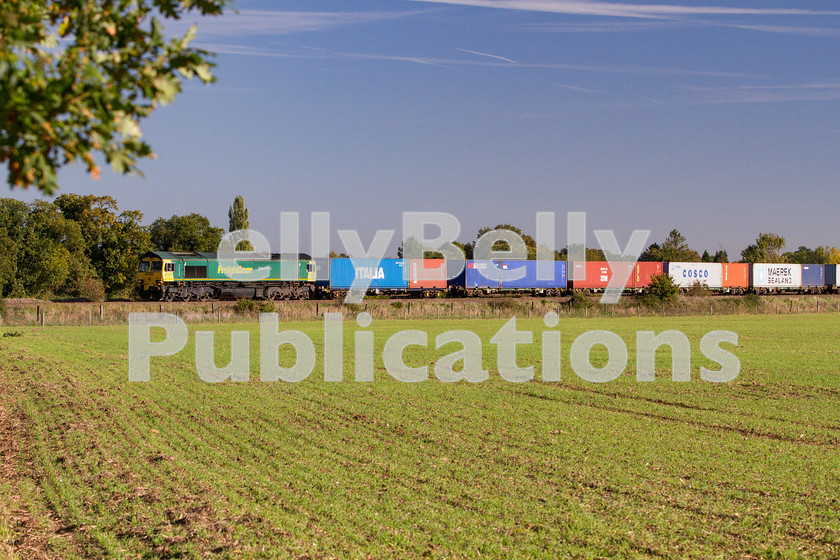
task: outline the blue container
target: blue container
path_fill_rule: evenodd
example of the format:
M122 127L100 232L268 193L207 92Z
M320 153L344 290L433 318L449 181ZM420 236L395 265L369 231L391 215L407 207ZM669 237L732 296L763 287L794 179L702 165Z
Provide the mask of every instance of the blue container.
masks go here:
M348 290L357 278L361 281L371 281L367 289L394 290L406 290L408 286L408 280L403 278L403 259L363 259L333 258L330 265L330 288L334 290Z
M491 260L467 260L465 270L464 283L457 285L472 289L480 288L493 289L498 289L500 286L500 275L496 267L496 263Z
M809 264L802 264L802 287L824 287L826 278L825 273L825 265Z
M834 264L825 265L825 271L826 285L830 288L837 288L838 284L837 271L838 265Z
M468 260L463 272L449 282L449 286L456 286L468 289L483 289L504 290L527 289L565 289L567 285L567 266L566 261L553 261L554 271L554 280L536 280L537 261L497 260Z
M550 261L549 265L553 265L554 278L550 280L537 280L537 261L530 260L526 261L498 261L498 267L501 271L501 289L565 289L567 284L567 276L566 261Z

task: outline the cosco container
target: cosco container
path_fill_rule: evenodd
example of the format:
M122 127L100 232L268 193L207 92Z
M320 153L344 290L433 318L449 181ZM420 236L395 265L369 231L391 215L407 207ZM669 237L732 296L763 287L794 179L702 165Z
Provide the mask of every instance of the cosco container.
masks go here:
M722 287L726 289L744 289L749 287L749 263L722 263Z
M668 262L668 273L677 285L682 288L687 288L692 286L698 282L706 286L711 289L718 289L722 287L722 263L686 262Z
M413 290L424 289L446 289L447 285L447 261L443 259L409 259L409 272L408 287Z
M406 290L409 282L403 277L403 259L366 259L332 258L330 269L330 286L332 290L349 290L356 278L361 282L370 282L368 289L373 290Z
M825 265L811 264L802 264L801 283L802 287L808 287L821 290L825 284Z
M751 287L755 288L770 289L793 289L802 287L802 266L798 264L774 263L755 263L751 265Z

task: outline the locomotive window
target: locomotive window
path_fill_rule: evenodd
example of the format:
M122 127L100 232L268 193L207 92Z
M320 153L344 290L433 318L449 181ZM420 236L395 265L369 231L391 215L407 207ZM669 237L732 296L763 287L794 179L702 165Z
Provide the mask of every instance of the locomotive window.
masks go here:
M150 269L150 263L147 261L140 261L138 271L141 272L148 272Z
M155 272L156 271L160 271L161 269L162 262L160 261L153 261L151 264L151 271Z
M314 265L311 263L307 263L307 267L306 269L308 273L310 273L314 272Z
M165 267L165 271L168 272L173 272L174 270L174 263L166 263Z

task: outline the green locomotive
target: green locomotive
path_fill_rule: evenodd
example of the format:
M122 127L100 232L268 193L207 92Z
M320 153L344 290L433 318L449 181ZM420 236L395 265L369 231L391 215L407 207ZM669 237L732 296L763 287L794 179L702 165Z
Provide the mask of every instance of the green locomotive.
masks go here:
M145 298L167 301L180 301L243 298L254 298L272 300L315 299L323 289L316 285L316 262L300 254L297 259L281 259L279 254L272 254L270 260L247 260L239 259L236 263L220 262L216 253L202 252L153 251L142 255L139 261L137 279L140 295Z

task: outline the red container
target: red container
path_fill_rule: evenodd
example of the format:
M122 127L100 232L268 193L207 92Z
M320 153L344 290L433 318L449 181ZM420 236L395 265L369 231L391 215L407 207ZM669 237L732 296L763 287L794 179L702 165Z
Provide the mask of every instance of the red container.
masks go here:
M569 268L569 285L574 289L602 289L606 288L612 276L612 272L608 262L585 261L574 261ZM585 267L586 276L584 280L572 280L578 277Z
M447 289L447 268L445 259L409 259L409 289Z
M635 266L630 282L628 282L628 286L634 289L639 290L649 287L652 276L662 274L664 269L664 262L637 262Z
M723 263L722 268L722 288L749 288L749 263Z

